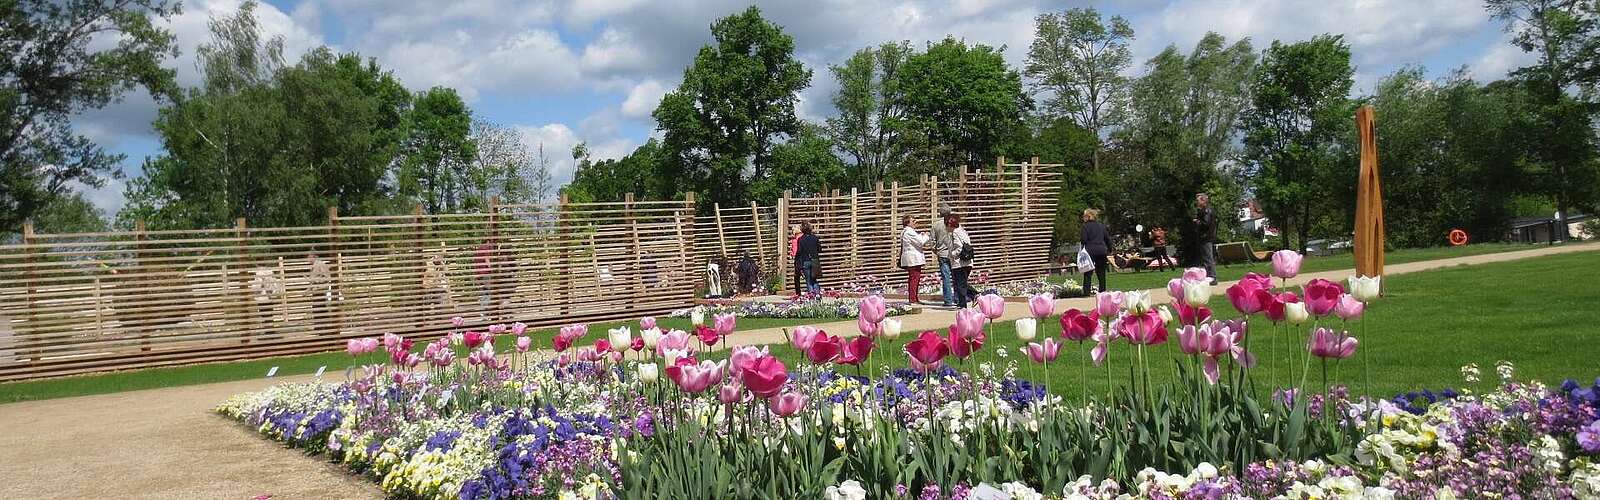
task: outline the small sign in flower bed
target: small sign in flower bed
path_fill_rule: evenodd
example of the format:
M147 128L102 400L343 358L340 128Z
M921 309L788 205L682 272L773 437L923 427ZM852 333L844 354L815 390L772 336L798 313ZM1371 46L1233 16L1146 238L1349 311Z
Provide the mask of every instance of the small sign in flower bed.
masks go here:
M969 365L965 360L984 348L1005 301L991 294L957 315L949 330L921 332L892 352L875 347L901 344L899 323L871 306L859 312L864 336L846 339L807 327L796 328L787 346L706 349L726 341L736 319L726 313L691 331L662 331L647 319L638 333L620 327L589 343L585 326L569 325L549 340L556 353L540 355L539 342L515 326L496 329L519 336L514 352L495 352L492 332L461 332L433 341L418 353L401 337L352 341L349 350L362 367L345 382L289 384L231 398L216 409L271 438L327 457L377 481L392 496L408 498L955 498L1593 498L1600 493L1600 381L1551 387L1516 380L1510 364L1496 366L1502 384L1488 393L1421 391L1388 399L1350 398L1336 381L1307 384L1313 366L1336 365L1355 354L1359 342L1347 333L1313 325L1328 315L1352 322L1375 296L1376 282L1352 279L1351 294L1337 283L1314 281L1292 300L1265 278L1250 278L1226 292L1242 316L1223 321L1206 310L1211 288L1198 278L1173 284L1178 312L1153 307L1144 294L1101 294L1093 310L1055 312L1049 299L1030 300L1032 316L1016 322L1027 366ZM1273 389L1272 374L1251 374L1257 360L1246 339L1292 325L1276 334L1301 336L1304 348L1292 353L1263 350L1263 357L1295 362L1298 382ZM1095 375L1123 379L1115 388L1072 403L1061 398L1079 387L1049 372L1052 362L1097 367ZM1189 356L1175 383L1152 386L1145 351L1174 348ZM1094 343L1087 359L1060 359L1062 341ZM1061 321L1063 338L1037 339L1039 321ZM1469 383L1479 376L1475 366L1462 369ZM465 364L455 362L458 346L469 351ZM862 366L899 365L868 373Z

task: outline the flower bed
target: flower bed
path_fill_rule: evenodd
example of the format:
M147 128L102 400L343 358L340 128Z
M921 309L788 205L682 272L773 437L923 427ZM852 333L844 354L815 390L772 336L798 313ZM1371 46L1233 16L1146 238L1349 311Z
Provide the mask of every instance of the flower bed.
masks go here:
M842 319L855 319L858 315L860 299L827 295L819 296L807 295L794 297L782 302L746 301L719 303L697 307L705 314L734 314L742 318ZM887 303L886 315L893 316L911 314L917 309L907 302ZM692 316L696 308L686 308L671 312L668 317L687 318Z
M1199 279L1174 281L1177 312L1152 307L1143 294L1101 294L1093 311L1068 310L1059 317L1066 340L1095 342L1091 357L1108 377L1127 372L1125 383L1076 405L1062 400L1052 378L1025 377L1035 366L952 363L985 348L988 321L998 317L1005 300L993 295L980 297L977 308L959 311L948 332L923 331L900 352L873 352L877 343L900 334L877 300L864 300L857 320L870 335L847 340L809 327L796 328L790 341L809 363L790 367L763 347L739 346L725 356L702 348L725 341L736 319L726 313L691 332L662 332L647 320L639 337L622 328L579 348L588 329L570 325L551 340L556 356L539 355L528 337L519 337L516 352L495 353L490 332L453 333L414 353L408 340L390 335L381 340L387 355L344 383L289 384L231 398L216 409L273 439L326 456L374 479L392 496L412 498L1317 498L1592 498L1600 494L1600 381L1552 386L1517 381L1509 363L1495 367L1501 384L1491 392L1419 391L1384 400L1348 397L1339 385L1319 391L1306 383L1313 358L1332 364L1354 355L1358 342L1346 333L1308 327L1305 351L1288 356L1302 365L1301 382L1258 401L1250 377L1255 355L1244 340L1253 317L1294 325L1326 315L1357 321L1377 284L1353 279L1351 293L1320 279L1306 285L1303 302L1261 277L1249 277L1226 292L1242 317L1223 322L1206 310L1211 288ZM1180 365L1176 387L1151 387L1144 351L1167 344L1169 321L1174 321L1178 346L1193 362ZM1039 320L1055 318L1051 300L1029 300L1033 317L1017 321L1018 337L1034 341ZM1022 357L1034 364L1058 362L1059 342L1049 338L1027 344ZM910 367L868 374L861 371L863 361L886 356ZM377 338L349 344L357 360L377 350ZM1113 371L1109 363L1111 350L1127 350L1126 363ZM466 363L453 362L457 343L471 350ZM1462 375L1475 383L1479 370L1469 365ZM520 326L495 328L521 336Z
M1042 278L1004 282L991 282L986 273L977 273L971 279L971 285L983 294L994 294L1013 299L1048 293L1057 298L1084 297L1080 284L1071 279L1063 279L1061 283L1051 283ZM876 276L869 275L834 290L828 290L840 296L877 293L905 297L907 288L904 281L886 282ZM942 292L942 280L938 272L924 274L920 283L919 292L920 297L938 299Z

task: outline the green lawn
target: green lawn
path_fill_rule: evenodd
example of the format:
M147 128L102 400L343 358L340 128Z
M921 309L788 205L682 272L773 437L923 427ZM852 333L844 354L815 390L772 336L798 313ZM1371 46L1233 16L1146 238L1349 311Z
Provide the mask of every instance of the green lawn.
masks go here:
M1386 253L1385 260L1387 264L1396 264L1541 248L1545 245L1537 245L1506 243L1483 243L1456 247L1442 247L1394 250ZM1158 271L1136 272L1127 271L1108 274L1107 286L1113 290L1132 290L1164 288L1169 280L1180 275L1181 271ZM1306 257L1301 268L1302 273L1318 272L1354 268L1353 253L1343 253L1325 257ZM1271 273L1271 262L1259 262L1246 264L1218 265L1217 278L1221 281L1237 280L1248 272ZM1081 275L1070 277L1075 280L1081 280ZM1596 243L1573 243L1578 244L1600 244Z
M166 387L242 380L264 377L272 367L277 367L279 376L315 373L319 367L326 367L327 373L340 373L351 365L351 358L342 351L317 354L150 369L0 384L0 403L46 399ZM751 330L808 323L809 320L757 318L739 318L737 330ZM605 330L623 325L631 325L637 332L637 321L590 325L589 342L605 336ZM662 317L657 322L664 328L690 329L690 322L686 319ZM515 339L507 335L497 339L497 347L503 351L512 348ZM537 338L541 347L548 348L552 330L546 329ZM425 343L419 340L415 349L420 351Z
M1357 356L1329 368L1331 376L1350 385L1353 392L1385 396L1425 388L1462 388L1461 366L1477 362L1484 378L1474 389L1492 388L1496 361L1513 361L1519 379L1536 379L1553 385L1568 377L1586 381L1600 375L1600 328L1594 318L1595 304L1600 304L1600 256L1583 252L1500 263L1454 267L1386 277L1386 296L1369 307L1364 322L1351 322L1350 332L1362 338ZM1263 393L1267 384L1299 379L1302 365L1283 354L1288 349L1302 349L1307 328L1280 330L1259 319L1250 346L1260 357L1252 376ZM1043 379L1016 350L1020 346L1011 323L994 324L988 344L965 365L970 371L977 362L1017 362L1020 377ZM1052 392L1074 397L1082 393L1080 372L1092 344L1069 344L1049 367ZM1175 374L1174 362L1190 362L1179 350L1175 331L1166 344L1145 349L1154 384L1171 381ZM1114 384L1126 384L1135 354L1133 346L1119 342L1112 345L1110 362ZM902 344L916 334L910 331L896 342L879 346L873 362L895 368L907 366ZM1107 370L1090 367L1086 387L1092 395L1106 391ZM773 346L774 353L792 366L805 363L803 356L790 346ZM1224 320L1238 316L1218 289L1212 308ZM1321 388L1319 365L1313 358L1308 385ZM1059 335L1060 324L1052 320L1039 334ZM1363 382L1361 362L1370 362L1370 387ZM995 356L999 348L1009 349L1010 357L1001 361ZM1324 323L1339 327L1339 320L1331 315Z

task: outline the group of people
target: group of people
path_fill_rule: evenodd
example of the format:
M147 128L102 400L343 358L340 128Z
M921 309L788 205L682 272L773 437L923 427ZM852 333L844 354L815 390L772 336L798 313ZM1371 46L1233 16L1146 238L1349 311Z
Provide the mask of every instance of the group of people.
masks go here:
M1099 220L1100 210L1090 208L1083 211L1081 237L1082 251L1086 253L1094 268L1083 271L1082 289L1086 295L1091 293L1091 276L1098 282L1100 292L1107 290L1106 275L1109 264L1108 257L1111 253L1113 245L1109 230ZM1196 196L1196 215L1192 220L1199 238L1198 244L1197 267L1202 267L1213 284L1217 280L1215 271L1216 215L1210 204L1209 194L1199 192ZM1154 257L1165 265L1170 258L1167 254L1166 229L1158 226L1151 231L1152 241L1155 248Z
M908 214L901 217L902 229L898 236L898 266L907 273L907 293L909 302L922 303L919 293L923 267L928 263L928 254L932 254L937 264L941 278L943 307L966 307L978 294L969 282L973 267L974 251L970 235L961 225L961 216L944 203L938 207L938 219L934 220L930 233L918 231L916 217ZM794 279L797 293L819 294L821 290L819 283L821 242L809 222L791 226L790 254L794 263Z

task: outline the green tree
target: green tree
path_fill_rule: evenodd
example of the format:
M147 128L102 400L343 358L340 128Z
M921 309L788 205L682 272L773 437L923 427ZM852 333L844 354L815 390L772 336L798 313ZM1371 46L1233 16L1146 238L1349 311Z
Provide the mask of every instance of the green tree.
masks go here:
M1240 126L1244 133L1243 166L1265 214L1281 232L1284 246L1303 250L1314 226L1331 214L1344 212L1337 200L1324 194L1354 183L1355 177L1341 161L1341 150L1348 150L1349 130L1353 129L1352 104L1348 97L1353 75L1349 47L1339 35L1321 35L1306 41L1288 44L1275 41L1265 52L1250 85L1251 106L1243 115ZM1298 237L1291 242L1290 233Z
M1600 162L1596 155L1593 122L1597 103L1588 101L1600 80L1600 3L1583 0L1488 0L1485 5L1493 18L1506 23L1505 29L1512 34L1512 45L1538 56L1534 64L1516 70L1512 74L1528 88L1538 127L1546 131L1543 140L1532 143L1529 174L1534 181L1531 188L1553 199L1561 218L1557 238L1566 239L1566 218L1573 209L1595 210L1600 207ZM1568 90L1576 86L1586 90L1583 95L1575 96Z
M83 111L102 108L138 86L163 99L175 90L174 71L159 65L178 51L172 34L154 23L178 13L177 3L158 0L104 0L94 1L0 0L0 106L0 232L17 230L21 222L48 208L76 182L95 187L103 186L105 178L118 176L115 167L125 156L107 153L91 140L73 130L70 118Z
M293 140L289 144L288 155L303 159L314 174L316 193L347 214L385 212L393 191L384 181L406 135L406 115L410 100L409 92L395 79L372 60L364 61L356 54L336 54L324 47L307 53L298 65L284 69L279 77L279 87Z
M811 74L794 56L794 40L779 27L762 18L760 10L753 6L738 14L720 19L711 26L714 43L701 48L677 89L665 95L653 114L663 135L663 145L667 156L660 173L689 190L698 191L709 207L712 201L730 205L747 201L749 185L772 175L772 146L784 137L798 133L800 123L793 111L799 92L809 86ZM657 196L673 196L677 190L663 185Z
M1145 63L1146 73L1131 84L1128 119L1115 138L1136 160L1120 175L1122 196L1101 201L1118 206L1113 212L1126 220L1125 226L1163 226L1182 243L1195 241L1193 200L1195 193L1209 192L1221 224L1235 221L1227 212L1238 203L1238 190L1223 169L1224 161L1231 157L1238 119L1249 101L1251 76L1256 63L1255 52L1247 39L1228 44L1223 36L1208 32L1186 56L1172 45ZM1184 244L1186 252L1194 249Z
M81 192L73 192L59 197L44 210L40 211L34 218L36 233L75 233L108 231L110 226L104 213L85 198Z
M919 132L924 146L947 146L929 154L938 170L924 173L948 173L969 165L986 165L992 161L1002 143L1021 127L1023 114L1032 105L1022 90L1020 75L1008 67L1000 50L984 45L970 45L952 38L930 45L924 53L911 56L902 68L897 85L905 104L904 127Z
M470 110L453 89L442 87L435 87L416 96L410 117L411 133L407 140L399 177L401 194L410 199L419 200L429 213L447 213L465 209L483 208L488 200L475 198L470 187L472 180L470 171L477 152L471 136L472 119Z
M786 142L774 145L772 155L773 173L770 177L756 181L751 188L752 200L770 205L780 198L785 190L793 190L796 196L808 196L822 193L823 189L847 184L850 178L843 161L833 152L834 144L819 125L804 123L798 134Z
M639 194L669 190L657 184L673 181L654 175L664 159L666 153L660 142L652 138L621 159L606 159L596 162L588 157L586 144L580 144L574 148L573 157L577 164L572 181L559 191L573 202L589 202L622 201L627 193Z
M1124 17L1112 16L1108 24L1094 8L1075 8L1063 12L1039 14L1036 19L1036 34L1029 51L1025 71L1035 89L1051 95L1046 107L1052 115L1069 117L1079 126L1094 133L1097 137L1116 122L1115 110L1125 97L1128 81L1122 74L1132 62L1129 43L1134 37L1134 31ZM1095 145L1091 162L1097 170L1100 166L1100 147Z
M852 158L855 186L867 188L889 177L891 170L905 161L907 152L903 131L899 127L904 110L897 80L900 70L913 52L908 42L904 41L860 49L842 65L829 66L840 86L831 100L840 113L827 121L827 130L840 151Z

